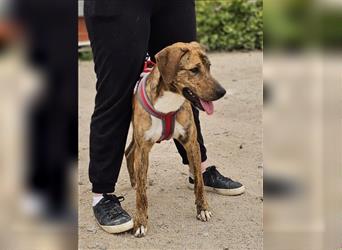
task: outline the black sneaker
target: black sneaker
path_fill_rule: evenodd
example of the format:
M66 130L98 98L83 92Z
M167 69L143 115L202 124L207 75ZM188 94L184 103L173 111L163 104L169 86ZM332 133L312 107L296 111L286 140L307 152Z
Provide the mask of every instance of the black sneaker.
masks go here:
M109 233L119 233L127 231L133 228L133 221L129 214L121 207L120 201L124 201L124 196L117 197L114 195L103 194L103 198L93 207L94 214L97 221L100 226L104 230Z
M208 191L214 192L223 195L230 195L230 196L243 194L245 190L245 188L242 184L224 176L219 173L215 166L212 166L207 168L205 172L203 173L204 189ZM189 177L188 187L191 189L194 189L194 182L193 178Z

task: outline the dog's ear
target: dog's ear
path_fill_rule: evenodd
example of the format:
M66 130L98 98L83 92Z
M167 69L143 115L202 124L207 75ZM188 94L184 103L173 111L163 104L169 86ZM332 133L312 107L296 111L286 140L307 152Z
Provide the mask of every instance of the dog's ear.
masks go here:
M173 45L165 48L156 54L155 57L158 69L165 83L171 83L176 75L176 74L178 70L179 63L181 59L189 50L187 47L183 46L177 46Z
M205 52L209 49L207 47L195 41L191 42L190 45L191 45L198 48L204 52Z

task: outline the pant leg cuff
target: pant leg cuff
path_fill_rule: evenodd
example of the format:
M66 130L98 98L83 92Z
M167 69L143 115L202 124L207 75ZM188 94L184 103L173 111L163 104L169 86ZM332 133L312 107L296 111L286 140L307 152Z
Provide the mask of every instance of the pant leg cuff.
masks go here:
M207 160L207 155L201 155L201 162L203 162ZM188 159L183 159L182 162L184 165L189 165Z
M92 192L95 193L113 193L115 190L115 184L112 183L108 184L101 184L103 183L99 184L93 183L92 186Z
M201 158L201 162L205 162L207 159L207 155L202 155Z

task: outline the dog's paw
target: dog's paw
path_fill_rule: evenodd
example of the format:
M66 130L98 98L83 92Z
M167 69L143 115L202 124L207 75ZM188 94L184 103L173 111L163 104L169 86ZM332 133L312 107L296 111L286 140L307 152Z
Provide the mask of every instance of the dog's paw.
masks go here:
M197 219L205 222L209 221L212 216L212 212L205 210L201 210L200 213L197 214Z
M140 238L140 237L144 237L146 235L147 231L147 227L146 227L142 225L141 225L136 228L134 228L134 236Z

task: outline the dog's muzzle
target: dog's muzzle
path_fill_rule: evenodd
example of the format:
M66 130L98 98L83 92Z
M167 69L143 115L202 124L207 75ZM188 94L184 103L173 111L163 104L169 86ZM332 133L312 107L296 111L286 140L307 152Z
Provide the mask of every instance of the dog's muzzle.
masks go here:
M182 91L184 97L189 101L190 101L193 106L202 111L204 111L209 115L213 114L214 110L214 106L212 102L213 101L202 100L204 99L199 98L197 94L186 87Z

